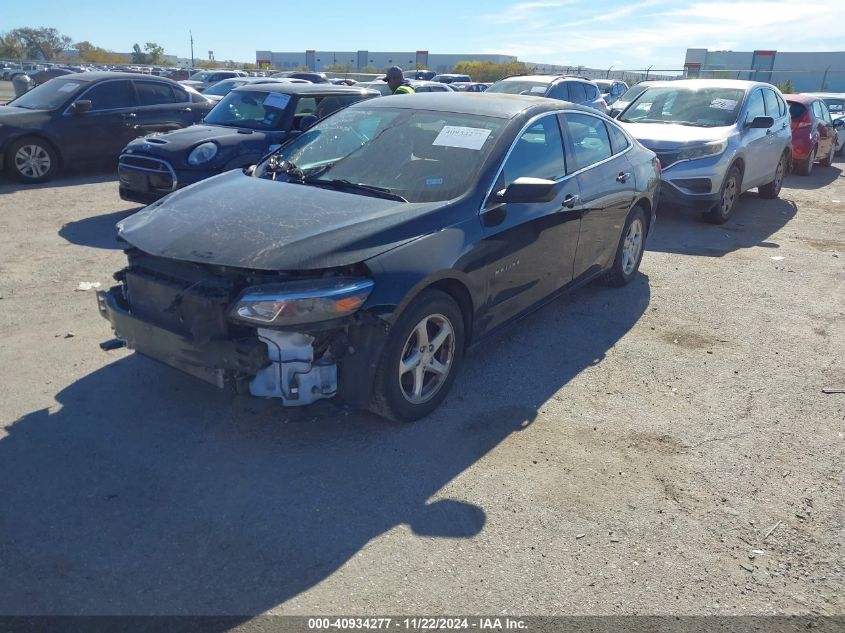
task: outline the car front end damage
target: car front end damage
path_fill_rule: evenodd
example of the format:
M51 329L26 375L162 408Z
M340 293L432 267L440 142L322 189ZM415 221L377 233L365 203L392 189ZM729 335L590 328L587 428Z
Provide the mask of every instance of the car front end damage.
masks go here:
M303 406L337 395L353 406L366 406L372 387L371 383L388 328L386 321L367 310L362 310L373 284L364 265L298 273L280 273L204 265L156 257L132 248L128 250L129 265L114 275L119 284L97 294L98 310L111 324L119 344L217 386L256 396L279 398L285 406Z

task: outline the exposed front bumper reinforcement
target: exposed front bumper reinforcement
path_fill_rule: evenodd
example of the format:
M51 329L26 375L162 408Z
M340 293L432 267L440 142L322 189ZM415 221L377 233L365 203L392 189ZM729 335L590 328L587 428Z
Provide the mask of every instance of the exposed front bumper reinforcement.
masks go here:
M127 347L153 359L222 388L240 378L253 376L270 364L266 345L256 338L248 338L240 340L208 340L199 345L184 336L136 318L125 306L120 285L97 293L98 308L102 316L110 322L118 339L124 341Z

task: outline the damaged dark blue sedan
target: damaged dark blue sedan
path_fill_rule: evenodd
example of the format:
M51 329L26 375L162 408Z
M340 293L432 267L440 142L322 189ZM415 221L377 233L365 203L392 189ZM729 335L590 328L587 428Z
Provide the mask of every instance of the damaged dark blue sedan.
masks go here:
M414 420L431 413L446 396L460 368L465 349L557 295L596 279L619 287L635 277L653 221L659 182L659 161L607 116L569 103L525 96L432 93L389 97L360 102L329 117L286 144L254 168L231 171L176 192L120 223L119 236L125 242L129 265L116 275L119 285L98 294L99 310L111 323L120 344L222 387L227 386L296 406L335 396L393 419Z

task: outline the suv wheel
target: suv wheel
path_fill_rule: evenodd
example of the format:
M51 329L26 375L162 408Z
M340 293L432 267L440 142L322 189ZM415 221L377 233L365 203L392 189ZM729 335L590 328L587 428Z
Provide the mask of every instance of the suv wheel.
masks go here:
M720 198L718 203L712 207L710 211L705 214L705 219L709 222L715 224L723 224L729 220L733 213L738 198L740 194L740 182L741 176L739 168L734 165L730 169L723 183L720 193Z
M760 196L764 198L771 199L777 198L781 190L787 167L787 157L784 153L778 163L773 181L759 187L758 190Z

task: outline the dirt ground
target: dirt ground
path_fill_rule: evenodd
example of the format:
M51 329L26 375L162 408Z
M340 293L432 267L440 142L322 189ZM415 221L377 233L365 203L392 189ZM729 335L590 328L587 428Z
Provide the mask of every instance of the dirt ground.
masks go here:
M790 176L779 201L745 194L731 223L715 228L683 213L662 209L638 278L623 290L591 286L548 306L472 354L443 408L419 424L399 425L325 404L302 410L283 409L275 402L233 396L124 350L105 353L97 345L112 336L89 291L76 290L81 281L108 284L125 259L113 238L113 224L134 210L118 198L114 173L72 175L40 187L0 183L0 606L0 614L387 614L845 614L845 461L845 394L822 394L822 388L845 388L845 184L841 162L805 178Z

